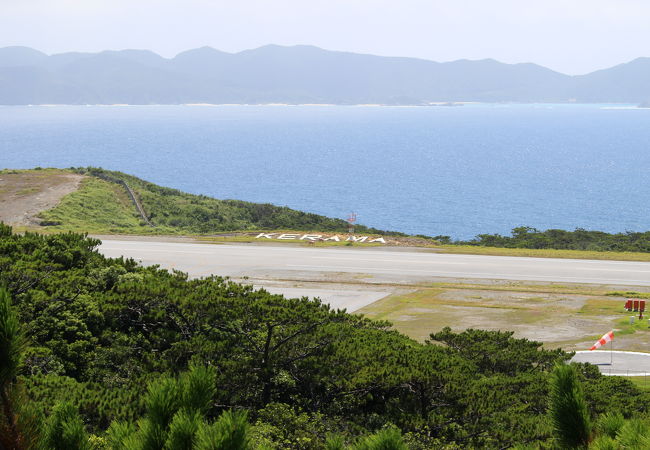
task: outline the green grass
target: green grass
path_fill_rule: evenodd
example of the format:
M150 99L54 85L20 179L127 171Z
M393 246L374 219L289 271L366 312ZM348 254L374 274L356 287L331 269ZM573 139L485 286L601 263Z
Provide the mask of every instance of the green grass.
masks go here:
M632 382L635 386L643 391L648 392L650 392L650 374L646 376L630 376L628 377L624 376L621 378L625 378Z
M268 204L260 204L235 200L221 200L201 195L194 195L156 185L126 174L98 169L71 169L88 177L78 191L65 197L57 207L42 214L42 218L57 230L85 231L95 233L162 234L206 235L234 231L274 230L278 229L340 233L347 231L348 225L346 221ZM127 182L139 199L148 217L155 226L154 228L142 224L120 180ZM384 234L380 231L357 225L357 232L365 234ZM252 237L222 237L214 241L244 241Z
M83 180L79 190L64 197L56 207L40 214L40 218L47 224L50 231L63 231L72 230L93 233L115 233L119 232L134 233L142 233L150 231L148 227L143 225L124 189L112 183L92 177Z
M444 245L439 248L441 253L468 254L502 256L514 256L548 258L583 259L608 260L641 261L650 261L650 253L634 252L587 251L581 250L532 249L487 247L464 245Z
M567 308L552 303L544 297L532 297L521 300L485 297L471 294L464 289L462 285L456 285L451 290L443 287L419 289L409 293L391 295L357 311L373 319L386 320L392 323L397 330L419 340L427 339L429 334L448 326L458 329L477 326L468 325L467 318L485 317L485 323L506 327L508 323L525 324L536 324L557 315L567 314ZM483 291L491 291L491 286L483 286ZM473 290L470 285L469 291Z
M605 297L606 291L601 288L593 286L535 285L522 283L510 283L506 285L449 283L437 283L428 287L416 287L410 292L393 294L363 308L359 312L373 319L388 320L398 330L417 340L426 340L430 334L448 326L458 330L469 328L483 328L509 330L517 330L518 336L545 342L551 347L561 346L569 349L582 348L599 338L602 334L601 330L615 329L618 340L625 349L636 350L641 343L635 344L636 338L629 338L625 343L621 342L624 337L636 333L645 337L650 330L647 320L635 321L634 325L629 325L629 316L633 314L623 311L624 300ZM575 331L557 338L550 330L555 326Z
M39 189L34 187L30 187L32 188L25 188L20 190L16 192L16 195L21 196L27 195L35 193L39 191Z
M650 293L642 293L634 291L612 291L614 292L609 292L605 295L612 296L623 297L627 298L636 299L650 299Z
M595 298L589 298L584 304L576 313L582 315L592 316L611 315L620 314L624 312L623 305L624 301L616 302L609 299Z
M48 168L21 169L10 169L6 168L4 169L0 169L0 175L7 174L19 174L28 173L41 175L46 176L53 173L60 174L60 173L69 172L69 169Z
M633 334L637 332L646 332L650 331L650 324L647 316L640 320L638 318L638 313L628 312L625 317L617 320L616 323L617 335L628 335ZM630 324L630 317L635 316L634 324Z
M95 169L70 169L75 172L86 176L78 190L64 197L57 207L39 214L46 227L38 229L45 232L65 231L77 231L97 234L174 235L206 235L230 232L270 231L279 229L306 232L316 230L320 232L345 233L348 225L345 221L268 204L261 204L232 200L221 200L201 195L194 195L156 185L126 174ZM151 227L143 223L120 180L126 181L139 199L148 217L155 226ZM252 242L254 236L244 236L210 237L215 242ZM383 232L358 225L357 233L381 235ZM312 244L318 246L345 245L373 246L378 244L360 244L327 242ZM43 173L46 177L48 169L34 170L29 173ZM26 171L6 171L3 173L22 173ZM298 241L303 245L311 245L303 241ZM55 169L60 173L66 170Z
M544 294L564 294L583 295L600 296L609 295L608 291L596 285L581 285L577 284L567 285L551 283L543 284L529 284L525 282L500 280L486 284L468 283L459 283L441 282L428 284L427 287L434 287L448 289L481 290L515 292L530 293L530 292Z

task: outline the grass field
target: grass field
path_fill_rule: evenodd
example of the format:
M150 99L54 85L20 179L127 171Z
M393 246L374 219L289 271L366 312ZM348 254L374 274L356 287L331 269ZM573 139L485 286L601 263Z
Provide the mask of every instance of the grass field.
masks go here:
M309 231L316 230L332 233L346 233L348 223L343 220L295 210L287 207L234 200L222 200L200 195L195 195L156 185L126 174L99 169L90 168L65 170L55 169L24 171L11 171L26 177L36 172L42 173L55 171L85 178L78 189L65 197L54 207L41 213L39 217L51 231L79 231L100 234L109 234L208 235L230 232L264 230L268 232L276 229ZM148 226L137 213L122 182L127 182L143 206L146 216L155 226ZM358 225L357 232L366 235L378 235L379 231ZM224 237L221 241L244 241L251 236Z
M55 208L41 213L40 217L47 226L48 231L82 231L90 233L151 233L151 229L142 222L126 192L121 186L93 177L86 177L77 191L65 196Z
M603 288L594 286L530 285L519 283L500 285L483 285L455 283L440 283L429 287L416 288L412 292L392 295L376 302L358 311L371 318L391 321L396 329L418 340L426 340L430 334L448 326L455 330L471 328L514 331L515 336L544 342L547 347L559 347L569 350L579 350L587 348L604 333L612 329L617 333L617 349L633 351L646 351L650 346L650 323L646 320L639 321L638 316L633 325L628 321L631 314L623 309L625 298L610 296Z
M483 255L533 257L545 258L585 259L604 260L643 261L650 261L650 253L632 252L587 251L579 250L532 249L508 248L504 248L473 246L468 245L464 246L445 245L437 248L443 253L470 254Z
M650 375L645 375L643 376L638 376L622 377L631 381L632 382L640 389L647 392L650 392Z
M65 231L85 232L95 234L111 235L115 234L130 235L190 236L214 243L274 243L321 247L353 246L358 247L373 247L383 245L378 243L354 242L345 241L348 226L345 221L266 204L259 204L229 200L219 200L204 196L187 194L179 191L158 186L118 172L97 171L97 176L87 172L77 190L66 195L54 206L37 214L42 226L32 223L13 225L17 232L34 231L49 233ZM43 178L74 174L79 177L78 171L63 169L35 169L31 170L6 170L0 172L11 174L15 183L21 183L20 189L13 189L11 195L43 194L48 186L29 187L28 179L36 177ZM313 242L304 240L254 239L259 232L291 233L300 234L340 234L342 241ZM123 185L114 180L126 180L139 198L148 216L155 223L154 227L147 225L138 214ZM364 227L357 227L358 233L371 237L383 237ZM410 245L428 242L422 239L402 236ZM280 226L287 223L294 223L301 228L288 228ZM0 191L0 203L4 199ZM268 228L274 225L278 228Z

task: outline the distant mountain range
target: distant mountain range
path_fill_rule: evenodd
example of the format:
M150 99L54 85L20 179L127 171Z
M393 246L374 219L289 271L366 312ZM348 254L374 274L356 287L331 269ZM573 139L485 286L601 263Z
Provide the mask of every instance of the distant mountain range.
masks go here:
M246 104L279 103L301 104L308 103L416 105L438 102L605 102L638 104L650 101L650 58L639 58L628 63L580 76L568 76L534 64L506 64L490 59L474 61L464 60L442 63L413 58L387 57L330 51L311 46L282 46L270 45L233 54L207 47L186 51L171 59L164 58L150 51L140 50L106 51L99 53L63 53L49 56L36 50L24 47L0 47L0 104L136 104L237 103Z

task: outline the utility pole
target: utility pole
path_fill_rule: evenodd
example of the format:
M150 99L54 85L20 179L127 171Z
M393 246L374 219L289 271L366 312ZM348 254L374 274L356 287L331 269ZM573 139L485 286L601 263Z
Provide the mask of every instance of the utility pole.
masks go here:
M353 234L354 232L354 226L356 222L357 218L357 217L356 213L352 212L348 217L347 219L348 225L349 223L348 230L349 234Z

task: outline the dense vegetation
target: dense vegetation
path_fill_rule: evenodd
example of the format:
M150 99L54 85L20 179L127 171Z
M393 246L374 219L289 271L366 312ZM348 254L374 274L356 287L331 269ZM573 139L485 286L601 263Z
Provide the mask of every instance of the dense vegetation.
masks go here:
M596 422L592 421L581 381L575 366L558 364L551 373L549 406L550 414L556 438L554 442L556 448L567 449L612 450L637 449L641 450L650 448L650 421L637 417L628 420L618 411L608 411L597 417Z
M60 205L41 215L47 224L69 229L117 232L171 234L175 233L204 234L228 231L288 229L292 230L345 232L348 228L348 223L341 219L335 219L278 206L234 200L221 200L201 195L195 195L156 185L127 174L95 168L76 168L75 172L90 176L78 191L67 196ZM136 194L148 218L156 228L150 228L139 216L120 181L125 181ZM358 233L385 233L381 231L357 225Z
M0 224L0 286L5 285L23 332L25 344L14 374L6 375L3 392L19 392L31 412L21 414L25 427L43 423L44 433L55 437L67 429L87 434L98 448L141 448L118 445L114 442L133 442L152 432L160 439L170 439L176 429L218 440L232 437L244 426L247 448L340 448L353 444L358 448L383 448L364 443L378 440L402 442L410 448L510 447L517 444L552 445L554 433L548 410L549 373L558 361L566 361L570 355L558 350L544 350L540 343L512 338L512 333L469 330L458 334L446 329L431 335L431 342L419 343L391 329L389 324L334 310L316 300L286 298L216 277L189 280L185 274L138 266L133 260L107 259L94 250L99 242L74 233L48 235L13 233L10 228ZM646 413L650 398L625 379L601 376L594 366L578 366L590 416L618 410L625 418ZM195 387L203 403L187 402ZM31 416L49 419L26 422ZM199 382L186 381L197 375Z
M542 249L588 250L595 251L640 252L650 252L650 232L631 232L611 234L606 232L578 229L571 231L552 229L541 231L531 227L517 227L512 230L511 236L504 236L497 234L480 234L475 239L468 241L455 241L454 244L492 247ZM450 242L449 236L439 236L443 241Z

